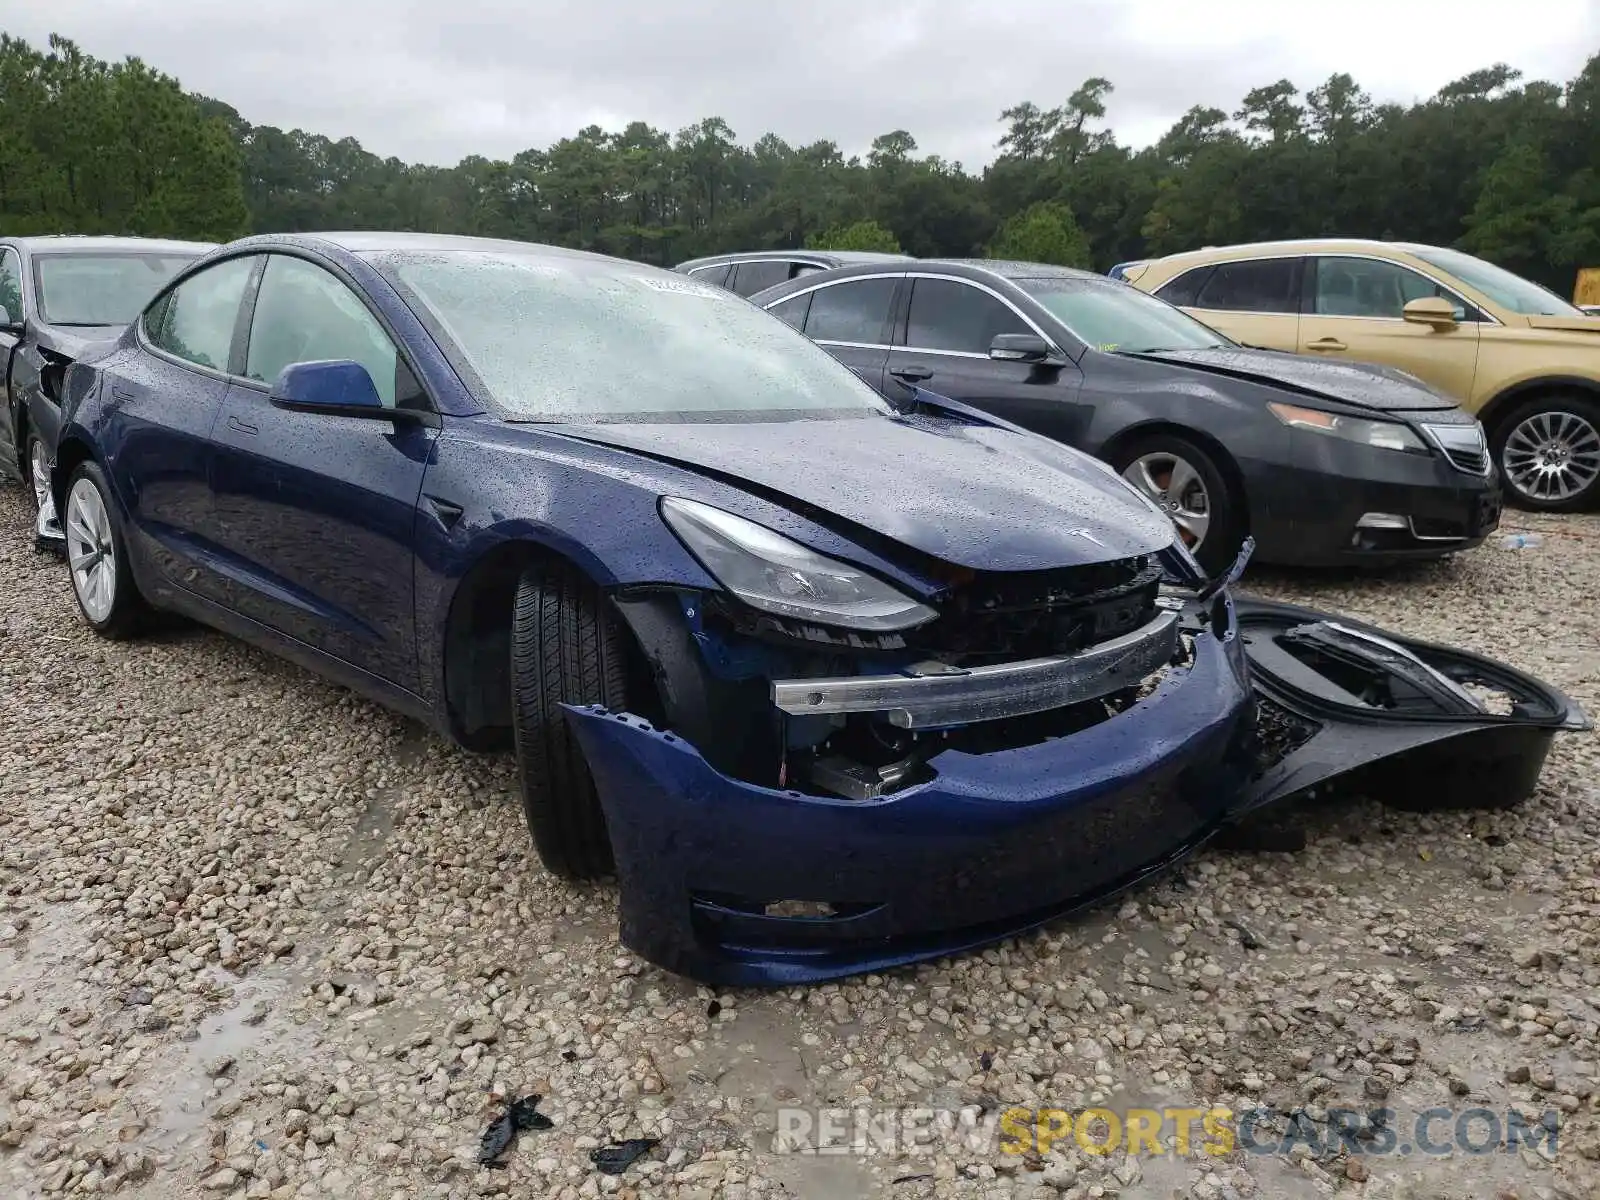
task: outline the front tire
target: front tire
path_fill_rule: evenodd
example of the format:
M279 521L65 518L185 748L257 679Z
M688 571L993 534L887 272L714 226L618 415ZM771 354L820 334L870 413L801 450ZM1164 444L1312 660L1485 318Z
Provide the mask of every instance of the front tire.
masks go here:
M1559 394L1535 398L1513 410L1497 423L1491 441L1494 459L1509 498L1521 508L1549 512L1574 512L1588 510L1600 503L1600 402L1579 394Z
M66 534L69 575L84 620L96 634L109 640L124 640L142 630L151 612L134 579L115 503L103 473L96 463L86 462L78 466L69 480L63 525Z
M1221 467L1209 451L1179 434L1162 432L1141 437L1121 448L1111 463L1125 479L1164 510L1202 567L1213 574L1226 568L1236 559L1243 537L1244 515Z
M560 704L601 704L613 709L627 708L626 635L598 589L572 568L538 566L527 569L518 582L512 620L512 692L515 745L525 814L534 845L546 869L559 876L580 881L610 874L615 867L603 811L581 747L569 728Z

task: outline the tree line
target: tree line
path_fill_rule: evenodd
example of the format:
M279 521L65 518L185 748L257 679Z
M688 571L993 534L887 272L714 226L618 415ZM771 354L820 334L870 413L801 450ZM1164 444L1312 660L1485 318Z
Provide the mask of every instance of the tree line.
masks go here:
M245 233L357 228L437 231L558 243L665 265L722 250L811 247L899 249L909 254L1013 257L1106 269L1116 262L1207 245L1290 237L1363 236L1460 246L1570 295L1577 268L1600 264L1600 53L1570 82L1527 80L1503 63L1471 73L1417 104L1377 104L1345 73L1304 92L1287 78L1250 90L1234 110L1192 107L1153 145L1137 149L1120 144L1105 122L1112 81L1092 77L1055 108L1024 101L999 114L996 160L979 173L920 150L911 132L896 129L875 139L866 156L847 156L830 140L797 147L768 132L747 145L717 116L670 133L638 121L617 132L590 126L549 146L502 160L472 155L447 168L378 157L352 139L252 124L223 101L197 95L135 58L106 64L55 35L43 50L0 35L0 232L120 233L222 240Z

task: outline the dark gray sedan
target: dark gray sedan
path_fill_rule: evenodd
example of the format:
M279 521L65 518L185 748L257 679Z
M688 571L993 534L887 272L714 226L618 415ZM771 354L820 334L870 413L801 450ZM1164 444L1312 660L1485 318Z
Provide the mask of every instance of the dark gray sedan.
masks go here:
M910 401L921 387L1099 456L1168 513L1201 563L1214 570L1231 561L1247 533L1264 561L1315 566L1439 556L1478 545L1499 523L1500 494L1480 424L1448 398L1412 376L1386 367L1328 362L1241 346L1157 298L1104 276L1037 264L978 260L918 260L850 266L796 278L750 298L815 339L893 401Z
M212 248L211 244L138 238L45 236L0 239L0 365L4 368L0 405L0 479L19 476L34 486L38 537L52 543L60 540L47 488L48 464L59 424L58 393L67 366L88 344L116 338L156 291L185 265Z

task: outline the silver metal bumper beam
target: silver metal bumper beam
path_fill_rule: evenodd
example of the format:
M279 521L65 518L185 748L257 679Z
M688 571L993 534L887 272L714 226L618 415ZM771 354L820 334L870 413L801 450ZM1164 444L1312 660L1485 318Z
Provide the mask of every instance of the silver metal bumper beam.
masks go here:
M1178 647L1178 614L1166 610L1139 629L1070 656L1056 656L964 669L932 663L910 668L904 674L780 680L771 682L771 701L782 711L795 716L853 713L882 713L895 727L914 729L957 725L1027 715L1103 697L1133 685L1175 657Z

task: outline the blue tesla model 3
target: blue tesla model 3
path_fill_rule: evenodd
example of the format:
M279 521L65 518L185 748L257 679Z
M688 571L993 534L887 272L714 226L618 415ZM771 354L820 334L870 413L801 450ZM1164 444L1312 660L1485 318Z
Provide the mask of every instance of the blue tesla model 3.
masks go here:
M119 339L85 354L68 375L50 485L66 526L70 580L86 623L106 638L133 636L159 611L185 615L287 657L419 720L468 749L515 751L529 830L544 865L565 877L618 876L623 942L659 964L706 979L755 984L813 980L922 959L994 940L1124 886L1201 842L1226 819L1252 766L1249 668L1226 580L1207 584L1161 514L1106 468L1065 447L928 393L894 407L807 337L728 291L633 262L527 244L406 233L252 237L218 249L174 278Z

